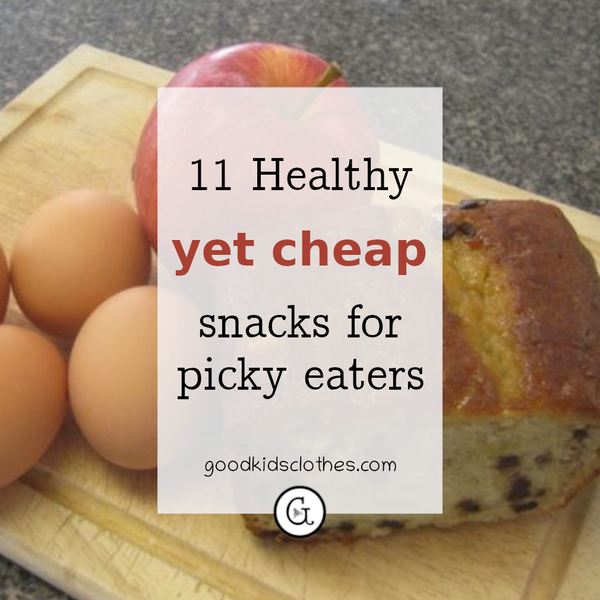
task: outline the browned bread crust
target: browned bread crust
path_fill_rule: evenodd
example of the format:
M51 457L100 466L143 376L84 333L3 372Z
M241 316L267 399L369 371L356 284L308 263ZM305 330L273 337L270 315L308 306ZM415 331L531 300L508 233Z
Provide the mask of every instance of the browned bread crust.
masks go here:
M600 282L592 256L580 242L575 231L557 207L536 201L465 201L459 206L446 208L444 231L445 272L444 343L444 411L447 416L469 416L540 412L600 415ZM468 253L483 254L488 277L498 277L497 285L488 281L486 288L473 291L484 296L499 296L504 308L490 319L502 319L503 350L511 352L516 372L511 372L511 365L500 364L494 352L477 347L477 341L469 341L465 331L477 327L482 339L494 333L486 330L488 323L466 309L456 310L456 297L464 294L465 278L451 278L449 262L464 261ZM518 378L510 386L502 385L502 376Z

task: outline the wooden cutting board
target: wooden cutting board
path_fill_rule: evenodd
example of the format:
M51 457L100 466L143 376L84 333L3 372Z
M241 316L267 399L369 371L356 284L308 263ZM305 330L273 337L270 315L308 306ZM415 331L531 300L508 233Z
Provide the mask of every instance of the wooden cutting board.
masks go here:
M600 573L594 562L600 551L600 496L592 487L584 491L569 507L551 518L531 517L500 524L462 526L450 531L426 530L410 532L381 540L364 540L349 544L280 544L257 541L244 529L241 518L234 516L157 516L154 473L133 474L107 465L88 448L71 421L67 423L56 443L37 466L20 481L0 491L0 552L78 598L141 599L308 600L477 599L482 598L502 600L559 598L565 600L600 598ZM9 253L19 228L36 206L52 195L69 188L89 186L118 190L133 201L130 172L138 135L155 98L155 88L168 82L170 72L83 45L50 70L0 112L0 239ZM532 194L449 165L445 170L445 197L449 202L468 197L525 198ZM566 213L600 264L600 218L563 205ZM12 301L7 321L25 323Z

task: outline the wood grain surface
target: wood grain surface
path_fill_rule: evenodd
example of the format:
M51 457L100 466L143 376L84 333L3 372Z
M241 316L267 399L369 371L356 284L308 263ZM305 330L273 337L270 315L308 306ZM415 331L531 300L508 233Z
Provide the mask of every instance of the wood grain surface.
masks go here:
M600 550L600 498L593 488L586 489L568 508L550 517L529 517L501 524L469 525L446 531L426 529L379 540L363 540L350 544L280 544L253 539L237 516L157 516L155 473L131 473L108 465L90 450L70 420L52 448L33 470L16 483L0 491L0 552L77 597L99 599L298 600L486 599L501 600L531 599L590 600L600 597L600 573L595 560ZM0 112L0 240L9 254L19 228L35 208L51 196L69 188L87 186L113 189L133 200L130 172L138 135L155 98L155 88L168 82L170 72L83 45L45 74ZM535 195L452 166L445 166L444 195L449 202L468 197L527 198ZM577 209L562 207L600 265L600 219ZM8 321L26 323L11 299Z

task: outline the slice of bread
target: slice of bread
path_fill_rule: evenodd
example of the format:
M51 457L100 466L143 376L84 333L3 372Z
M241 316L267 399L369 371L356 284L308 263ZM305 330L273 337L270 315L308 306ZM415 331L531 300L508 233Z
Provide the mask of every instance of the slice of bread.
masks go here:
M535 201L468 201L444 211L444 511L442 515L328 515L322 528L310 540L384 535L397 530L429 525L447 527L468 521L493 521L552 510L563 505L600 470L600 280L592 257L558 208ZM245 515L246 526L257 535L283 538L271 515Z

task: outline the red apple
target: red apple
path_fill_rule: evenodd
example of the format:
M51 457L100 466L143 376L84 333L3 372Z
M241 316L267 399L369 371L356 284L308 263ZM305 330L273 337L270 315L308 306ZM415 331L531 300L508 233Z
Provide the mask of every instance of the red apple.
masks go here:
M167 86L174 87L286 87L347 86L337 67L317 56L302 50L277 44L255 42L232 46L208 53L191 62L175 75ZM138 209L148 237L153 247L157 247L157 115L154 107L147 121L140 138L133 170L133 176Z

